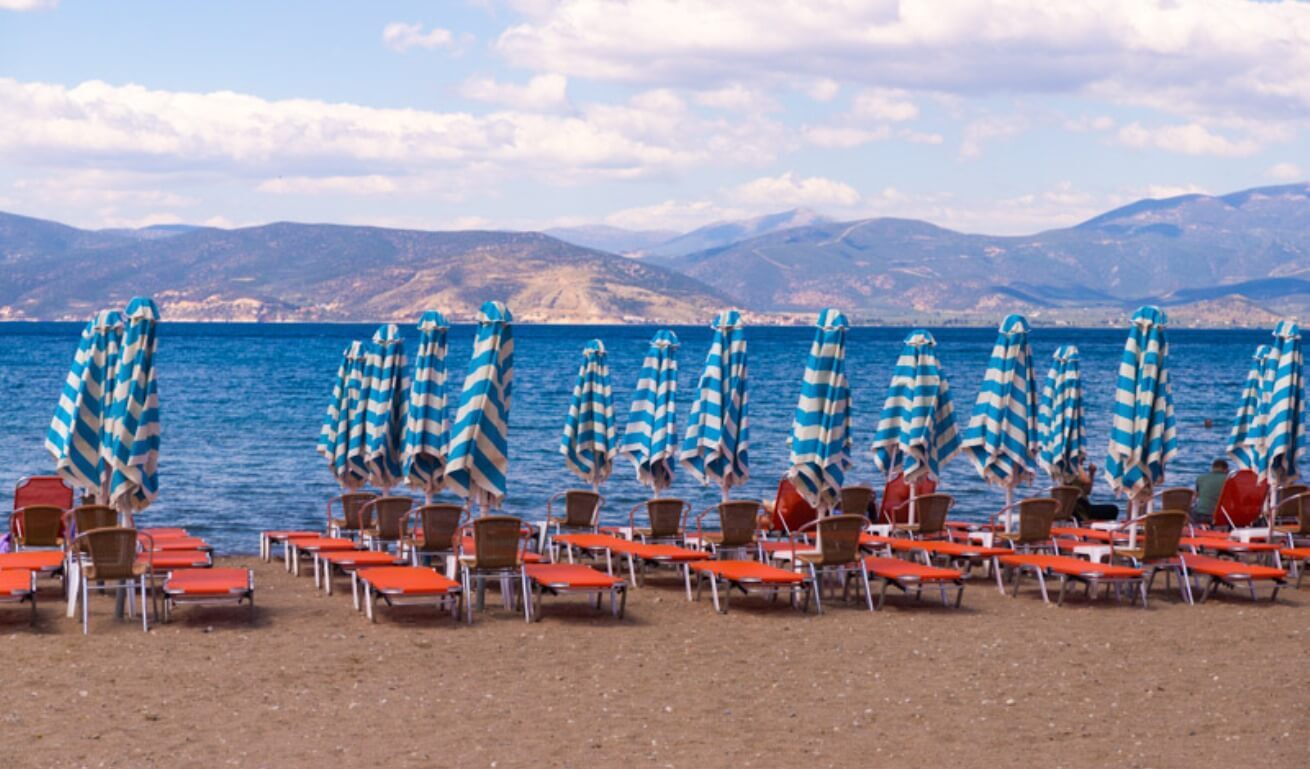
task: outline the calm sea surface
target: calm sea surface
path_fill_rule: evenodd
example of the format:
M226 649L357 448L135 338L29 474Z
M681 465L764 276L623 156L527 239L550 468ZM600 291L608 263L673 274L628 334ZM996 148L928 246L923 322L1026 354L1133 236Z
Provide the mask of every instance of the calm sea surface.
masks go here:
M325 501L336 487L315 445L342 350L351 340L370 337L375 325L273 325L164 323L159 333L158 370L163 427L160 498L139 520L145 525L179 525L207 538L224 552L253 552L260 528L321 528ZM583 344L594 337L606 343L621 431L641 362L654 327L519 326L515 328L517 366L511 415L509 512L537 518L551 493L576 485L556 449ZM8 497L20 476L51 473L53 463L43 447L44 436L83 325L71 323L0 324L0 497ZM1222 449L1254 346L1270 339L1267 331L1169 331L1181 453L1168 469L1170 483L1189 483ZM787 466L786 438L813 329L760 327L748 329L752 479L734 495L769 498ZM882 483L872 464L869 446L890 374L906 328L856 328L849 334L847 363L854 396L855 481ZM1073 342L1080 347L1092 460L1103 465L1113 384L1126 330L1037 329L1031 337L1042 375L1056 346ZM963 431L996 333L987 328L934 330ZM1002 493L981 483L969 462L958 456L945 468L944 488L957 496L960 517L985 517L1001 505ZM679 427L683 427L711 335L707 327L676 327L680 340ZM646 497L628 461L620 458L604 490L606 521L626 521L628 508ZM456 325L450 332L449 370L452 395L458 393L471 347L473 327ZM717 488L703 488L682 472L671 493L691 500L698 510L719 500ZM418 332L405 328L411 362ZM1097 496L1109 499L1108 489L1099 478Z

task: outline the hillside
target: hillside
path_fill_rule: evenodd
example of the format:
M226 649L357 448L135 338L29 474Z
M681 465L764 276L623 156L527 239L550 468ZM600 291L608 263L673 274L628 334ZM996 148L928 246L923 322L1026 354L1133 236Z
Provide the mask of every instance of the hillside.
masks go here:
M522 321L585 322L657 321L701 322L725 300L692 278L610 254L573 246L541 234L496 232L428 232L359 227L281 223L231 230L196 228L161 238L79 230L40 220L0 214L0 258L8 278L0 287L0 318L75 319L143 292L154 296L169 319L246 320L351 320L412 319L428 308L439 308L454 319L471 319L484 299L504 299Z
M1200 195L1144 201L1106 213L1075 227L1016 237L964 234L918 221L883 218L793 228L664 261L667 265L700 279L756 310L779 312L834 304L868 320L945 316L964 319L990 317L1005 308L1018 307L1056 319L1116 318L1124 309L1149 300L1168 306L1248 300L1270 311L1293 312L1310 305L1310 186L1301 184L1257 189L1220 197Z

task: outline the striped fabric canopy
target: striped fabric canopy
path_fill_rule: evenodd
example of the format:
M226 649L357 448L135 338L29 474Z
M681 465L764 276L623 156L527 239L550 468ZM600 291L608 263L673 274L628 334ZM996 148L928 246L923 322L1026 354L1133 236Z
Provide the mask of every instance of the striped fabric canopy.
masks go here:
M1023 315L1011 314L1002 321L961 447L983 479L992 484L1012 487L1032 475L1034 459L1040 450L1038 418L1038 393L1028 338L1029 326Z
M501 302L486 302L481 307L473 351L456 413L446 475L447 487L485 509L499 505L507 492L508 452L508 427L513 375L512 315Z
M743 323L739 311L729 310L719 314L713 324L714 333L679 455L679 460L698 480L707 485L712 482L722 487L725 499L730 488L746 483L749 477L749 435L747 373L747 349Z
M658 330L652 339L639 375L622 443L619 452L631 458L639 481L657 495L672 484L677 441L676 426L677 355L678 339L671 330Z
M1070 483L1077 478L1086 458L1086 438L1078 348L1073 345L1064 345L1057 348L1041 394L1040 411L1040 446L1039 463L1056 484Z
M595 488L607 479L612 469L612 460L617 448L611 385L605 348L600 339L593 339L586 344L562 433L559 450L564 456L568 469Z
M160 441L160 420L158 394L154 360L159 310L151 298L137 297L129 303L126 313L127 322L118 370L115 379L114 400L110 413L111 475L109 503L121 512L133 512L145 509L158 495L158 465Z
M1265 469L1265 458L1264 421L1266 417L1268 400L1272 393L1278 360L1272 346L1262 344L1256 348L1235 416L1226 452L1240 468L1260 473Z
M914 330L906 337L895 367L881 414L872 448L874 463L882 472L892 475L899 469L908 483L914 483L924 476L938 477L941 468L959 449L959 437L955 422L948 380L934 352L935 340L927 330Z
M794 487L810 505L821 511L834 510L839 500L846 472L851 466L851 394L845 371L845 349L848 324L844 315L835 309L824 309L818 316L816 333L806 363L802 385L789 438L791 466L787 474Z
M1299 326L1294 322L1285 320L1277 324L1274 332L1275 340L1274 349L1277 365L1263 429L1267 454L1263 477L1277 483L1299 478L1299 462L1306 446L1305 405L1305 386L1303 376L1303 361Z
M1178 447L1172 394L1168 374L1168 346L1165 334L1167 317L1163 311L1153 306L1144 306L1133 315L1131 328L1119 366L1111 431L1106 466L1107 481L1115 492L1125 492L1132 501L1150 495L1155 487L1164 481L1166 463L1176 455Z
M408 485L423 492L428 499L443 487L449 437L449 428L446 412L447 346L448 324L441 312L426 311L418 324L420 336L406 416L403 445L403 474Z
M110 445L106 435L120 355L124 322L122 312L115 310L104 310L89 321L83 332L48 431L45 447L55 460L55 471L72 485L106 497L110 478L109 463Z
M352 362L352 354L360 348L360 342L353 342L343 352L337 374L334 380L332 395L328 404L316 449L326 460L333 477L340 481L337 474L337 452L344 454L345 438L349 431L345 424L345 416L349 411L348 388L348 379Z
M385 324L379 328L365 349L365 448L364 461L369 483L388 491L402 481L401 445L405 423L409 384L403 339L396 324Z

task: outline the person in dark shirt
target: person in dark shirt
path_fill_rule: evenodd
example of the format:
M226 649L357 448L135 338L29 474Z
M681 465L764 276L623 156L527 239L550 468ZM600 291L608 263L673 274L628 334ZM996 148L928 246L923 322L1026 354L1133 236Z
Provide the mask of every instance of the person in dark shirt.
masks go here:
M1212 464L1210 472L1198 476L1195 485L1197 496L1193 514L1195 521L1210 521L1218 504L1223 486L1228 477L1229 469L1228 461L1222 459L1216 459Z

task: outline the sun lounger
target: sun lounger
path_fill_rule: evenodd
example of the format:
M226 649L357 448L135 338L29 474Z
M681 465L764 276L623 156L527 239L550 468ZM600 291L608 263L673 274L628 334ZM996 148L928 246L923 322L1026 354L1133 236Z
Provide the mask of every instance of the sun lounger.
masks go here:
M183 528L173 527L157 527L155 528L141 529L140 532L148 535L157 540L171 538L191 536L187 530Z
M1310 566L1310 547L1298 547L1294 548L1284 548L1279 551L1280 557L1291 565L1293 572L1297 579L1296 586L1299 590L1306 571Z
M164 622L170 621L173 610L179 605L214 605L233 604L238 606L243 602L247 602L249 607L249 618L253 622L255 615L253 570L239 568L210 568L206 569L186 569L173 572L164 583L162 590L164 601Z
M13 553L0 553L0 571L17 570L30 570L36 573L38 577L51 577L56 576L62 572L65 562L65 554L59 551L41 550L31 550Z
M211 546L203 538L188 536L167 536L160 538L151 537L147 540L143 537L142 541L146 543L154 552L181 551L212 550Z
M798 572L779 568L755 561L725 560L704 560L687 563L688 568L697 574L697 599L699 595L702 581L707 578L710 582L715 610L721 613L727 613L729 592L735 587L745 593L752 591L763 591L775 596L779 590L788 590L793 605L798 594L808 595L810 578Z
M1235 558L1245 555L1273 558L1275 567L1282 567L1278 552L1284 547L1276 543L1264 542L1248 542L1218 537L1185 537L1180 540L1180 544L1185 548L1189 548L1195 553L1206 552L1231 556Z
M9 568L0 571L0 602L13 602L17 603L28 602L30 606L30 624L35 627L37 614L36 572L28 569Z
M317 553L346 551L359 549L359 545L354 539L339 537L324 537L320 535L306 537L292 537L286 541L288 565L288 570L298 577L300 573L300 562L302 554L311 556ZM319 584L316 573L315 585Z
M1181 558L1190 572L1195 575L1203 575L1211 579L1201 594L1201 603L1215 593L1220 585L1236 589L1239 584L1244 584L1249 588L1251 599L1256 600L1256 582L1272 582L1273 586L1270 600L1275 601L1280 588L1286 585L1287 572L1282 569L1196 554L1184 554Z
M617 555L626 559L631 583L635 585L640 585L638 565L642 566L639 574L644 575L644 567L648 564L679 566L683 574L688 600L692 599L690 576L687 564L693 562L707 560L711 557L706 551L665 544L647 544L601 534L568 534L555 537L554 541L559 545L563 545L567 556L572 564L575 550L586 551L594 555L604 554L608 574L614 575L613 557Z
M939 587L943 605L949 605L947 591L952 586L956 589L955 608L960 607L964 586L964 576L960 571L921 564L897 558L881 556L867 556L862 561L862 574L869 610L881 609L885 601L887 587L894 586L907 594L913 588L917 598L925 585ZM869 578L877 578L882 584L878 600L875 606L870 588Z
M1022 575L1026 570L1034 573L1038 580L1043 602L1050 603L1046 582L1047 575L1060 577L1060 592L1057 604L1062 604L1068 582L1073 581L1085 584L1089 595L1099 584L1114 585L1118 596L1122 585L1134 586L1140 594L1144 609L1146 605L1146 595L1143 569L1134 567L1096 563L1069 556L1038 554L1017 554L1000 557L1001 565L1015 569L1012 594L1017 595Z
M316 579L316 587L322 587L329 596L333 594L333 568L348 574L359 568L399 565L407 561L400 554L384 551L358 550L314 552L314 572Z
M860 543L868 549L876 551L880 549L900 553L919 553L927 566L933 566L932 557L937 557L951 563L966 561L971 565L975 563L987 564L991 573L996 580L998 590L1004 594L1004 588L1000 576L998 557L1014 552L1008 548L989 547L967 542L913 540L897 537L883 537L876 535L864 534ZM969 572L965 571L963 575L967 578Z
M556 563L544 564L526 564L525 570L529 580L534 602L533 619L539 621L541 617L542 594L586 593L594 597L596 609L600 608L601 599L604 594L609 593L611 611L616 618L622 618L626 604L626 594L627 584L621 579L584 565Z
M457 622L459 615L459 600L462 594L461 585L430 567L412 566L385 566L356 569L352 574L352 588L356 607L360 607L360 588L363 587L363 603L369 622L375 622L374 605L379 597L390 606L415 605L432 605L438 609L447 608Z
M199 569L212 567L211 551L193 550L171 550L160 552L153 552L150 561L153 572L159 573L185 569ZM145 554L138 555L138 562L146 563Z
M280 544L284 546L288 539L296 537L314 537L321 536L321 532L302 530L272 530L260 532L260 558L267 563L272 557L272 548L274 544Z

